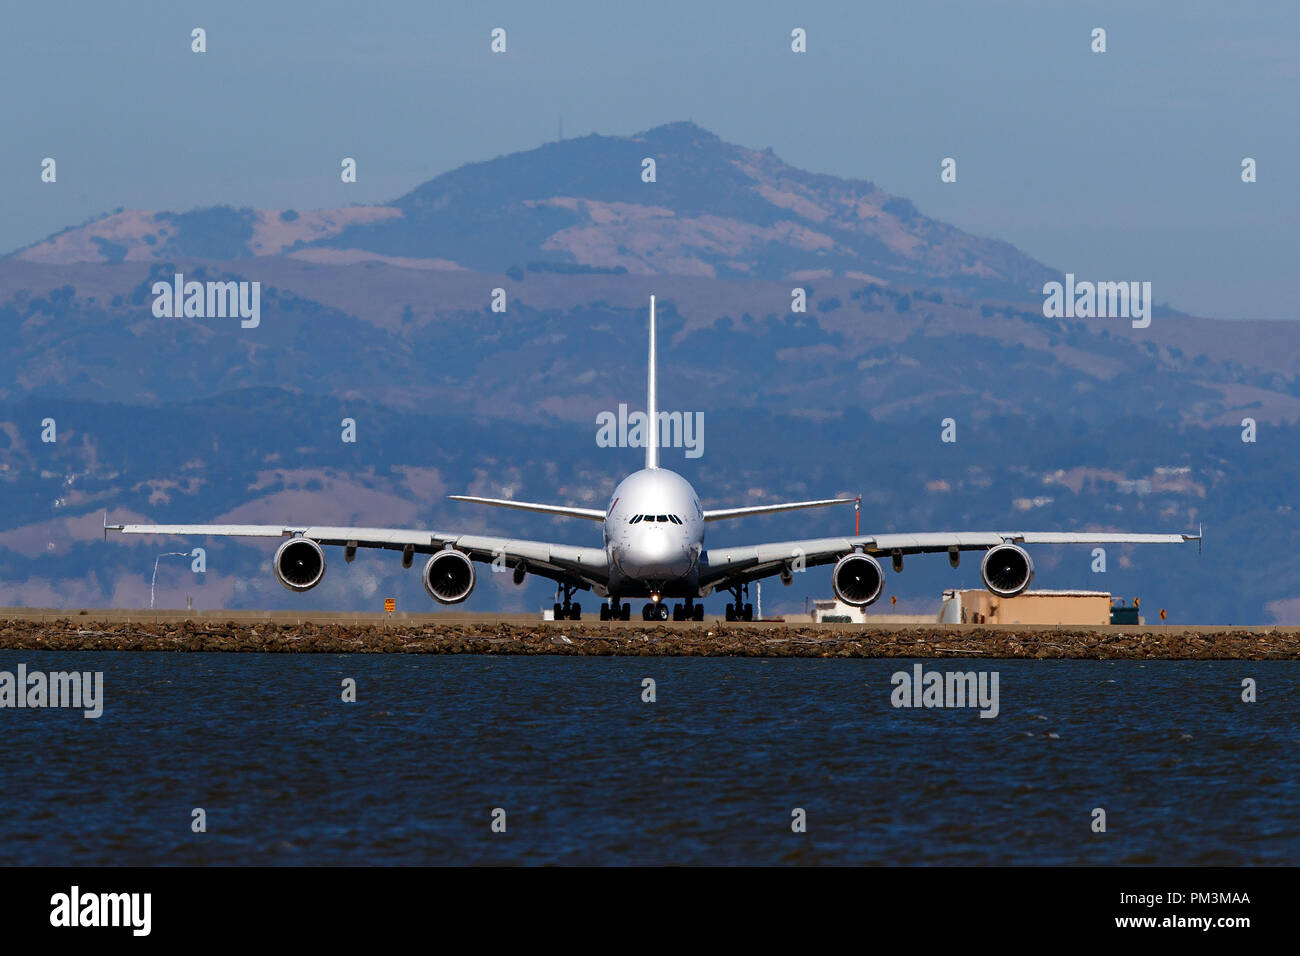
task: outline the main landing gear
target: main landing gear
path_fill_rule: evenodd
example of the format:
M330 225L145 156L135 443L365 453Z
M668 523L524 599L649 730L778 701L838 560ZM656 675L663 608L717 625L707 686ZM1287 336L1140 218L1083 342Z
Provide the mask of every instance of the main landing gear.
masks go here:
M553 607L553 620L571 620L576 621L581 619L581 604L571 600L577 588L568 585L560 584L557 588L556 596L557 600Z
M753 621L753 605L745 602L748 597L748 583L743 583L730 589L734 597L734 603L728 603L725 608L725 620L729 622L743 621L748 622Z
M610 601L601 606L600 615L600 620L604 621L617 620L626 621L630 619L630 605L627 603L619 603L616 597L611 597Z
M674 605L672 615L673 621L694 621L698 622L703 621L703 606L695 603L693 599L689 599L683 604L679 603Z

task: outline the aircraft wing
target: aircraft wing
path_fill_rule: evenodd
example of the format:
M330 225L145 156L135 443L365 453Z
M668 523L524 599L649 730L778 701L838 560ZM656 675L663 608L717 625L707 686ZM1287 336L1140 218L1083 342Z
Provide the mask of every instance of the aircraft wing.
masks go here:
M489 563L500 558L512 570L522 561L528 572L586 588L603 589L609 578L608 556L603 549L508 538L423 530L352 527L222 524L158 525L143 524L111 525L105 524L103 531L142 535L291 538L299 535L325 546L339 546L347 548L373 548L402 551L405 559L416 553L431 554L450 546L462 551L474 560Z
M822 507L838 504L854 503L855 498L838 498L742 507L723 509L705 509L702 516L706 522L748 516Z
M481 504L560 516L575 517L598 521L603 521L607 514L603 510L559 505L553 505L518 501L511 499L497 499L474 496L450 495L448 499L464 502Z
M730 548L708 548L701 558L700 584L716 587L729 586L780 573L785 567L797 564L803 567L831 564L857 548L876 557L940 552L983 551L1004 543L1023 544L1137 544L1201 542L1200 531L1196 534L1081 532L935 532L906 534L900 533L801 540Z

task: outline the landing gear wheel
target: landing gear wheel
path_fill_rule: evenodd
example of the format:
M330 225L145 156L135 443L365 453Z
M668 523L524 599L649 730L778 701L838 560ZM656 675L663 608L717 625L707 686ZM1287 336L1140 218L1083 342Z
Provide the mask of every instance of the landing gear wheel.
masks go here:
M652 620L652 616L651 616L653 605L647 602L643 607L642 616L643 621L648 621Z
M753 621L753 605L744 601L748 594L748 583L743 583L728 589L734 598L734 603L726 604L726 621Z
M611 605L607 603L601 606L599 614L599 618L602 622L611 620Z
M670 612L667 604L661 602L653 606L654 610L653 612L655 620L664 621L668 621Z
M694 621L698 622L702 622L704 618L704 609L702 604L698 605L695 605L691 616Z
M557 586L556 593L557 600L553 605L553 616L555 620L579 620L581 616L581 605L571 600L577 588L573 586L562 583Z
M672 616L673 621L678 622L686 620L685 607L680 603L673 605Z
M620 611L620 616L621 620L626 621L630 620L630 613L631 609L629 603L622 603Z

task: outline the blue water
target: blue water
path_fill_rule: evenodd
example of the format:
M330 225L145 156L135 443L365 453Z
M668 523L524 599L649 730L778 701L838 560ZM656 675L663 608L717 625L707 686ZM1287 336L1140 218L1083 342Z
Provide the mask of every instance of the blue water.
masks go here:
M907 710L890 707L890 675L913 661L2 652L0 670L102 670L107 702L99 721L68 710L0 710L0 864L713 863L1239 864L1300 862L1300 664L1240 662L924 661L927 669L995 669L1000 675L1000 716L981 720L975 710ZM1248 675L1259 683L1259 703L1241 703L1239 682ZM340 702L341 681L356 679L358 703ZM191 832L191 810L206 809L207 833ZM807 833L791 833L791 810L806 810ZM1107 833L1090 830L1094 807L1107 810ZM656 680L657 702L641 702L642 678ZM506 811L506 833L490 831L492 809Z

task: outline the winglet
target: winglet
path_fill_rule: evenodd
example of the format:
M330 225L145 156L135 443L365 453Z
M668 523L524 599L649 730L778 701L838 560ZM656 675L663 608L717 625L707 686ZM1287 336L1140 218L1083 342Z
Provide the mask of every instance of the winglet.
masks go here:
M105 509L103 517L103 535L105 542L107 539L107 534L108 530L121 531L124 529L125 525L109 525L107 521L107 510Z
M657 370L655 312L655 297L651 294L650 301L649 341L647 396L647 423L645 468L654 469L659 468L658 457L659 446L657 396Z

